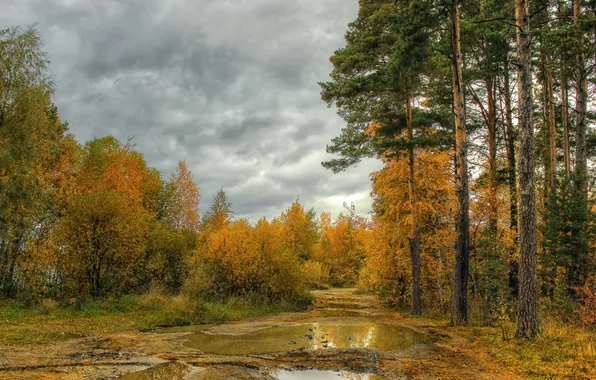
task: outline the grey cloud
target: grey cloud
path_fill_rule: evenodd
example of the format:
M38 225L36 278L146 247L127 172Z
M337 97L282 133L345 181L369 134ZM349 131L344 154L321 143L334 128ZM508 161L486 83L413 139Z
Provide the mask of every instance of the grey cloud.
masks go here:
M0 26L36 23L47 41L57 88L55 99L62 118L67 120L80 142L110 133L123 140L133 135L138 150L143 152L147 161L168 176L179 160L186 160L201 188L203 209L207 208L217 190L223 186L233 204L237 216L276 216L299 196L307 207L316 206L318 213L329 207L337 213L342 208L337 199L370 192L368 173L379 166L372 160L337 176L319 166L327 158L325 146L341 129L343 121L321 101L317 81L325 80L330 70L329 55L342 46L346 25L356 16L357 0L300 0L292 2L268 0L3 0L8 11L0 15ZM365 214L369 205L359 200Z

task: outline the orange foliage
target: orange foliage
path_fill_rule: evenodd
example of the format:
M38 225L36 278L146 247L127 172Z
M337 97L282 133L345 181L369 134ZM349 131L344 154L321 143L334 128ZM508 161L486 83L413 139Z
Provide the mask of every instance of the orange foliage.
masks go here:
M386 163L384 169L371 175L373 179L374 206L376 213L368 240L366 263L360 278L360 286L380 291L390 303L407 305L411 280L409 243L408 239L411 221L408 175L408 159L404 157ZM456 210L452 169L452 158L450 152L443 152L418 149L416 153L418 204L421 244L422 286L425 297L446 309L450 298L450 271L453 265L453 242L455 241L452 212Z
M193 272L189 281L186 285L187 291L209 298L220 298L230 296L242 296L251 295L274 299L292 298L303 293L305 283L301 277L300 264L292 249L286 243L287 239L285 226L277 219L270 223L265 219L261 219L254 227L246 219L240 219L224 224L219 229L209 228L203 232L200 247L192 261Z
M593 281L580 288L574 288L578 296L579 303L578 307L573 311L577 313L583 323L588 325L592 325L596 324L596 281Z

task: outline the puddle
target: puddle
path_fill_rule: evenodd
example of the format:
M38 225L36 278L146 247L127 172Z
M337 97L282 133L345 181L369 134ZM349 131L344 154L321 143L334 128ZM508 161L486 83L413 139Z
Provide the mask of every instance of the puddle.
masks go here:
M167 332L193 332L185 337L190 339L185 343L186 346L198 349L206 353L225 355L242 355L286 352L298 349L363 348L371 348L386 351L402 350L419 343L428 341L424 335L404 327L387 324L363 321L362 322L321 323L276 326L234 335L234 326L230 326L230 331L226 333L209 333L209 326L198 326L180 327Z
M368 317L372 316L376 314L375 310L359 309L354 309L332 308L323 308L319 309L313 309L312 312L318 316L348 317Z
M341 380L339 379L348 380L383 380L381 377L370 374L359 374L343 371L338 372L336 371L322 371L316 370L294 371L282 370L271 372L270 375L279 380L330 380L334 379Z
M167 362L142 371L135 372L124 375L118 378L121 380L161 380L165 379L172 380L185 380L194 372L198 371L200 369L196 369L189 365L179 362Z

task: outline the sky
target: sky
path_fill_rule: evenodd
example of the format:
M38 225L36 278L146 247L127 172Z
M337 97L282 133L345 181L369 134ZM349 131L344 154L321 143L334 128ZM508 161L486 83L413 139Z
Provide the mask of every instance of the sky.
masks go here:
M368 160L340 174L324 169L320 163L331 158L325 151L326 144L339 133L344 124L340 117L320 99L319 81L326 81L332 68L328 60L335 50L345 45L344 35L348 23L357 17L358 0L0 0L0 28L19 25L24 27L36 23L51 59L56 90L55 99L61 118L69 122L71 130L80 143L110 134L125 142L130 136L149 164L169 177L180 159L186 161L201 192L202 212L207 209L217 191L223 187L237 216L252 218L277 216L299 196L301 203L319 213L323 211L341 212L343 202L354 202L358 213L364 215L371 210L369 173L381 167L376 160Z

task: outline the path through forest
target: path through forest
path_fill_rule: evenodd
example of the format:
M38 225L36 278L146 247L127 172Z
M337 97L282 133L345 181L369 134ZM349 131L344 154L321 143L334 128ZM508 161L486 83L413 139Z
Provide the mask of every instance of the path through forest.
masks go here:
M13 379L41 378L46 379L108 379L112 378L135 379L349 379L367 380L413 378L469 379L518 378L514 374L498 364L476 344L462 337L447 327L441 327L423 318L407 318L380 308L374 296L358 294L354 289L335 289L313 292L317 300L309 311L301 313L285 313L219 325L200 325L162 329L150 332L128 332L48 344L30 345L13 348L0 348L0 378Z

